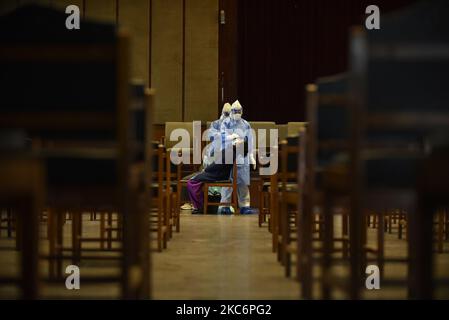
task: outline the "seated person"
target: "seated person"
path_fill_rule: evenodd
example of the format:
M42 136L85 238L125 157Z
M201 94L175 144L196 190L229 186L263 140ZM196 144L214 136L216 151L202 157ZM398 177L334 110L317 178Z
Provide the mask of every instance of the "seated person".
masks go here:
M221 134L220 129L222 121L230 117L231 106L229 103L225 103L222 109L222 113L219 119L212 122L208 130L208 136L212 144L207 145L204 151L203 162L203 169L212 164L213 164L214 152L214 147L216 140L221 138ZM193 206L189 203L185 203L181 208L183 210L192 210ZM198 172L186 176L182 180L190 180L194 176L198 174ZM181 194L182 199L186 199L187 193L186 195L185 190L183 187Z
M212 182L225 180L229 180L230 175L234 164L225 162L225 151L231 148L232 154L232 159L235 160L237 151L236 145L244 144L243 151L245 156L248 152L248 145L247 141L243 141L242 139L231 137L232 144L225 144L225 147L222 151L222 159L221 163L214 162L208 166L204 168L204 170L193 177L187 182L187 188L189 196L193 204L193 214L202 213L204 201L204 194L202 189L204 182Z

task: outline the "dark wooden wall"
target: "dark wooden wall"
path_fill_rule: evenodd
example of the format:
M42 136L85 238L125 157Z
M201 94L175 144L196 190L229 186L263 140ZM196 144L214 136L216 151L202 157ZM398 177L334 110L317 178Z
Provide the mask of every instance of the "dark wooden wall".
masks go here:
M220 115L222 107L225 102L229 102L231 103L238 98L237 91L237 78L238 71L237 67L238 55L238 4L239 0L219 0L219 75L218 110ZM225 21L222 21L220 15L221 11L223 11L225 16Z
M360 24L364 25L366 7L371 4L378 5L382 14L415 1L412 0L305 0L244 0L239 2L238 96L244 108L244 118L254 121L275 121L279 123L304 120L304 88L306 84L314 81L319 77L342 72L346 70L348 63L348 29L350 25Z

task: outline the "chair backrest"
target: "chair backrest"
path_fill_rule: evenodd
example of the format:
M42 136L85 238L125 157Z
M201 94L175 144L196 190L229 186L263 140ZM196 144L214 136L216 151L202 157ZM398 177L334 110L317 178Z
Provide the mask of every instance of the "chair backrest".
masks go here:
M319 166L324 165L333 161L345 153L350 135L349 116L349 111L347 103L347 74L340 74L333 76L325 77L318 79L317 84L307 86L307 116L308 114L307 138L310 143L308 147L308 156L312 157L311 161Z
M288 125L286 124L277 124L276 126L278 130L278 133L279 141L285 140L287 138L288 134Z
M111 140L122 139L125 144L126 134L128 96L127 39L123 36L117 36L115 26L84 22L83 28L74 32L64 27L65 14L56 10L37 6L26 6L0 18L0 85L2 89L0 127L5 128L20 128L26 131L29 136L41 138L45 140Z
M84 21L83 28L74 32L63 27L67 16L64 12L34 5L23 7L0 18L0 84L2 91L0 110L0 127L3 129L24 131L34 141L42 141L44 147L51 148L57 152L75 146L85 146L95 145L96 149L89 149L89 155L93 157L90 161L77 161L71 153L62 153L61 159L53 158L49 164L48 183L65 183L69 181L75 182L82 178L90 177L106 183L126 181L127 177L126 171L135 149L130 147L133 130L131 126L129 107L128 48L128 38L117 33L115 26ZM100 168L91 176L85 173L85 169ZM119 164L110 166L110 159L115 159ZM115 181L109 169L118 174ZM78 166L71 167L76 161ZM60 174L63 169L65 174Z
M397 136L402 140L424 139L432 143L433 136L441 132L446 133L449 126L449 86L447 81L449 72L449 23L447 17L449 11L446 1L436 0L417 3L394 14L388 14L383 17L383 28L379 32L363 31L355 28L352 35L351 46L352 76L351 86L361 118L361 124L365 125L367 137L380 134L387 139ZM418 25L415 21L421 21Z
M304 135L305 131L301 131L296 137L289 137L285 140L281 141L280 146L280 165L279 167L281 175L281 181L284 188L287 183L292 183L296 184L298 180L299 166L299 153L301 152L299 142L299 137Z
M363 31L357 27L352 30L351 47L351 97L354 104L353 138L355 154L354 158L365 162L364 166L356 165L355 168L364 168L357 174L366 186L380 188L412 188L416 186L417 163L433 149L444 147L449 149L449 84L447 80L449 72L449 22L447 18L449 11L446 1L436 0L425 2L420 2L398 12L383 16L383 28L377 32ZM372 140L377 144L373 149ZM359 153L363 148L364 154ZM368 153L370 158L365 158Z
M287 136L290 137L295 137L299 136L300 132L306 128L307 126L307 122L288 122L287 127Z
M187 130L190 136L190 147L193 147L193 122L166 122L165 127L165 146L167 149L171 148L176 145L179 141L170 141L170 136L173 131L177 129L182 129Z
M145 228L147 221L145 210L131 210L131 203L136 190L132 186L134 176L130 169L130 162L136 147L131 139L136 132L131 128L129 84L129 41L127 36L117 33L115 26L84 21L80 30L69 30L65 28L66 14L62 11L33 5L23 7L0 18L0 86L2 91L0 107L0 129L24 131L30 138L42 140L45 150L47 184L55 187L46 199L51 207L53 200L65 208L72 207L111 205L123 216L122 249L127 254L122 256L121 272L123 298L145 296L148 291L144 280L131 284L127 276L131 269L140 271L143 279L147 279L149 270L139 255L143 252L146 256L149 251ZM94 191L106 189L96 187L103 184L111 191L104 201ZM66 196L60 197L54 196L62 189L60 183L70 188L63 191ZM135 207L144 207L142 203Z
M152 108L154 104L155 89L146 88L145 82L141 80L132 80L130 86L130 108L131 126L133 129L131 140L135 142L139 146L136 151L137 152L133 158L137 161L143 161L151 159L150 151L152 150L152 127L151 123L152 115Z
M270 139L271 135L270 133L270 129L277 129L275 122L249 122L251 129L253 129L255 133L254 142L254 147L258 147L257 148L261 147L261 145L258 139L259 135L259 130L262 131L260 132L265 131L265 136L266 138L264 146L267 148L270 146Z
M307 124L306 146L307 150L306 156L306 187L309 194L314 193L319 181L316 181L316 174L323 166L338 161L345 162L348 157L348 147L350 135L349 118L349 112L347 100L347 74L339 74L332 76L318 79L317 84L310 84L306 86Z

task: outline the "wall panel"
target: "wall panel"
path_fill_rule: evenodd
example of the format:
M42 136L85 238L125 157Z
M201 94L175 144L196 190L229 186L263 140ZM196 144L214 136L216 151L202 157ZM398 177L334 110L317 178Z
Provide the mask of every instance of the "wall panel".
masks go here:
M4 1L0 1L0 15L2 15L12 11L17 7L17 0L2 0Z
M186 0L185 25L185 121L198 120L208 121L217 119L218 83L218 0Z
M349 27L353 25L364 25L365 8L374 2L367 0L340 0L336 1L322 0L245 0L239 2L239 31L238 94L244 108L245 118L255 121L275 121L280 124L290 121L304 121L306 116L304 105L306 84L315 81L319 77L347 71L348 61ZM416 0L378 0L374 3L379 6L382 14L411 3Z
M93 19L105 22L115 23L116 19L116 9L115 11L116 4L116 0L86 0L85 3L86 7L85 8L85 17L89 19Z
M148 86L149 82L149 21L149 0L135 0L131 1L127 0L119 0L119 26L129 32L132 37L131 42L131 57L132 61L131 68L131 73L132 77L144 80Z
M81 15L82 15L83 11L83 0L52 0L52 6L62 9L64 12L65 10L65 8L70 5L76 5L79 7ZM81 26L82 28L82 25Z
M182 10L183 8L181 0L152 0L152 53L151 51L152 87L157 89L155 105L155 123L163 123L167 121L182 121L182 30L183 26L182 21Z

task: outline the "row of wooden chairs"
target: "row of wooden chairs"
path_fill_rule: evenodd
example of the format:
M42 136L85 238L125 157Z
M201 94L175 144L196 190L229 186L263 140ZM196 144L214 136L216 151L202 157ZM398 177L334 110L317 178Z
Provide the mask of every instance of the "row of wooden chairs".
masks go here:
M334 213L341 217L341 229L337 232L342 237L326 234L326 230L335 230L333 218L323 217L322 213L316 213L318 207L323 207L327 203L322 199L330 195L320 195L320 190L315 186L313 195L319 199L314 206L314 212L309 216L310 222L304 215L304 198L309 190L306 185L305 177L307 170L305 157L306 151L307 130L301 130L296 138L291 138L286 141L282 141L279 146L280 166L279 173L270 177L269 199L273 203L270 207L271 214L269 227L273 235L273 249L277 252L278 260L285 266L285 273L288 278L291 274L292 255L295 256L296 278L307 283L301 273L303 266L298 259L299 245L300 241L310 241L311 246L310 250L311 268L318 262L322 268L329 268L331 264L323 255L327 250L329 255L341 252L341 257L347 261L350 256L349 247L349 214L348 210L349 202L345 199L332 205ZM385 243L384 233L393 233L393 226L397 227L398 238L403 239L407 231L406 213L401 209L367 213L365 232L367 227L377 228L377 245L374 249L366 245L366 237L364 241L364 249L367 255L375 255L374 261L369 256L365 262L375 261L382 271L384 264L389 262L396 263L408 262L400 258L393 258L387 259L383 254ZM442 253L444 242L447 238L447 210L443 209L437 213L436 230L438 252ZM330 298L330 288L326 282L335 284L336 280L322 278L323 284L321 293L324 298ZM322 93L319 100L321 104L315 107L324 108L337 96L330 97ZM339 76L320 80L319 83L338 82L344 77ZM309 226L306 231L304 227L300 228L300 221ZM316 86L307 86L310 91L314 94ZM390 280L385 283L396 283L396 280ZM314 120L319 124L322 117ZM305 234L310 234L308 238L302 239ZM324 178L330 180L332 176ZM333 104L332 109L338 106ZM317 254L322 257L315 258ZM383 224L378 223L383 220Z
M0 111L0 124L2 137L1 170L8 170L9 179L2 179L1 206L13 212L7 219L15 222L15 230L21 261L21 272L19 278L1 277L0 282L19 285L23 298L40 298L41 283L63 282L61 267L67 260L77 265L81 259L108 260L112 258L99 254L88 257L84 255L90 248L83 247L83 242L108 242L108 247L117 251L118 272L114 275L83 276L83 283L97 283L114 282L120 284L122 298L148 298L150 294L149 208L151 172L151 160L147 153L152 149L148 143L152 122L150 101L154 93L142 90L138 99L142 105L141 110L135 110L129 97L134 97L129 85L129 37L117 32L114 26L85 22L82 29L75 33L60 28L60 22L65 20L64 12L33 5L22 7L0 19L0 46L1 84L5 90ZM101 233L99 238L85 238L83 228L85 212L101 212ZM43 238L37 235L42 221L46 222L49 247L48 254L39 250ZM64 221L71 218L72 234L70 247L64 241ZM49 266L49 276L41 277L39 258L45 260ZM117 247L110 243L117 242ZM112 218L116 220L113 227Z
M326 299L333 298L338 291L350 298L357 299L364 297L365 269L371 263L379 267L382 287L399 287L407 289L409 298L433 298L438 289L447 289L448 279L435 277L434 252L443 252L447 236L448 176L447 127L447 87L442 85L449 58L446 51L436 49L448 43L427 43L436 30L432 26L444 22L444 14L436 18L432 13L432 21L417 39L408 39L409 44L402 48L401 35L386 29L385 33L375 33L353 28L351 38L351 69L349 73L321 79L306 87L308 124L304 135L299 134L297 141L281 143L280 148L281 167L279 173L271 178L270 230L273 234L273 248L286 269L286 275L290 275L291 253L295 253L297 277L301 285L301 297L308 299L319 297ZM418 5L405 11L402 20L399 15L384 18L388 26L405 27L414 25L410 17L418 15L425 21L430 12L444 12L435 9L443 3L436 1ZM405 256L386 256L386 233L393 232L393 227L397 227L398 237L406 241ZM296 190L286 186L289 176L288 151L296 152L297 174ZM386 277L385 270L387 264L404 265L408 271L399 278ZM374 242L368 242L367 233L370 227L377 227ZM342 219L339 225L334 224L338 216ZM391 37L399 44L392 46Z

